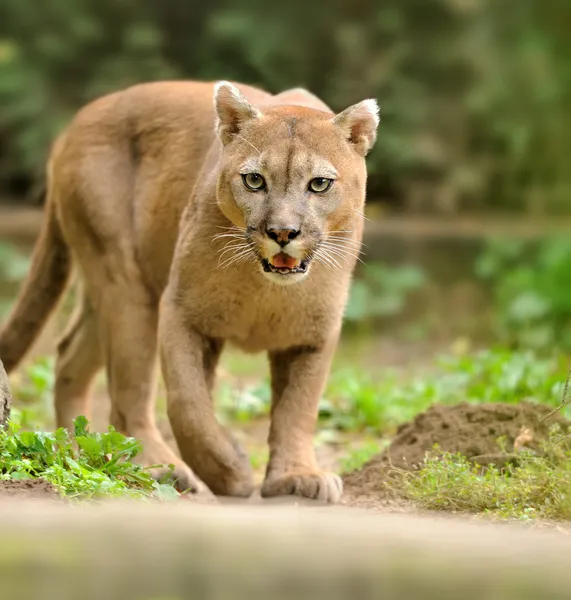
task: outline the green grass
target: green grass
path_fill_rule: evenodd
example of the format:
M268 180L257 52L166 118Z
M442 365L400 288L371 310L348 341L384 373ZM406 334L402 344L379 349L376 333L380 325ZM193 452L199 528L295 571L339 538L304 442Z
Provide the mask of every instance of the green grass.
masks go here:
M568 367L567 358L556 353L542 357L533 352L495 348L477 353L439 357L430 371L411 376L396 372L367 372L345 363L332 371L319 411L320 422L315 444L338 444L349 436L354 447L341 462L341 471L346 472L359 468L382 449L398 425L413 418L434 403L453 404L466 400L475 403L505 402L516 403L525 399L557 407L559 403ZM56 485L62 493L73 498L89 498L104 494L154 497L175 493L172 488L162 487L153 481L148 471L132 462L140 448L139 443L112 431L102 434L89 433L85 422L81 420L72 436L61 429L52 434L30 431L49 422L52 409L53 370L51 359L38 361L14 378L15 407L11 434L1 433L2 477L44 477ZM491 470L482 475L461 458L448 456L438 462L429 462L415 480L408 474L403 494L425 507L460 510L493 511L501 515L524 517L522 503L530 502L535 513L545 518L554 502L552 497L532 502L535 489L530 472L507 473ZM251 360L236 379L230 365L218 386L217 407L220 418L231 427L268 417L271 397L267 370L257 377ZM544 457L529 457L526 467L559 479L558 491L569 481L568 467L562 463L556 466ZM267 459L267 450L258 449L251 457L253 468L261 468ZM522 498L520 505L505 498L508 494ZM564 515L561 501L553 514ZM496 492L496 505L486 490ZM568 405L562 412L570 417ZM466 505L459 501L466 494ZM258 356L259 365L266 362Z
M390 486L398 494L426 510L478 513L495 517L520 521L541 520L571 520L571 452L568 444L562 443L562 433L554 429L548 441L544 443L543 452L536 454L529 450L522 450L517 457L517 462L504 465L501 469L493 465L484 469L458 454L434 452L428 454L421 469L417 472L395 471L395 477Z
M178 497L178 493L172 486L155 482L148 469L132 462L141 450L141 443L134 439L126 437L110 428L106 433L90 433L85 417L79 417L75 422L75 429L72 434L64 429L59 429L53 433L22 431L17 424L13 424L5 431L0 431L0 480L19 480L43 478L53 484L62 495L72 499L91 499L103 496L117 496L144 499L173 499Z
M333 368L320 408L321 427L345 431L384 435L436 402L444 404L454 404L465 400L476 403L498 402L517 403L523 398L557 407L568 367L566 357L557 353L543 358L531 351L511 351L500 347L471 354L436 357L432 373L403 378L402 373L385 371L377 374L351 366ZM217 406L220 414L227 421L244 422L268 415L270 406L270 385L267 375L262 379L237 387L230 382L223 383L218 390Z
M382 450L385 444L381 444L376 441L368 440L361 444L357 448L353 448L347 456L341 460L341 470L342 474L351 472L359 469Z
M471 354L438 356L430 373L414 376L404 376L399 372L384 371L375 373L352 366L338 366L332 370L319 410L320 428L381 436L391 432L401 423L411 419L434 403L453 404L466 400L475 403L505 402L514 403L526 399L554 406L558 404L568 368L567 357L557 353L544 358L531 351L511 351L499 347ZM234 357L227 370L232 373L232 377L223 377L217 391L216 403L219 416L225 423L246 423L269 415L271 396L270 384L263 358L258 356L258 378L255 373L253 362L248 362L248 379L235 378L232 370ZM40 427L49 421L52 410L53 359L47 358L35 362L13 379L13 388L19 424L26 428ZM571 416L570 407L566 408L566 415Z
M502 348L488 350L469 355L441 357L436 360L435 368L431 374L404 379L400 373L386 373L378 375L360 372L353 368L336 370L332 374L321 406L320 415L324 425L348 431L360 431L382 435L393 430L399 424L411 419L434 403L453 404L466 400L475 403L505 402L516 403L524 399L557 406L560 399L568 367L566 358L557 354L547 358L540 358L531 351L513 352Z

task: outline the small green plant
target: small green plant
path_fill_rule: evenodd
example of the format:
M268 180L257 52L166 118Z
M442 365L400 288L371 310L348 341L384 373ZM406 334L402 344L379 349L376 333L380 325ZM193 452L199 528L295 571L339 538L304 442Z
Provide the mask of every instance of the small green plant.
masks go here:
M502 518L522 520L541 519L571 520L571 453L569 446L561 443L561 432L554 428L541 453L536 454L529 450L522 450L517 457L517 461L499 468L493 465L484 469L461 455L435 451L428 454L421 469L415 472L396 470L392 482L388 484L394 491L425 509L430 510L481 513Z
M110 427L107 433L93 433L88 430L88 423L85 417L75 419L73 434L62 428L53 433L22 431L18 425L13 424L5 431L0 431L0 478L16 480L42 478L53 484L63 496L73 499L87 499L102 496L124 496L136 498L150 498L166 500L178 497L178 493L172 486L154 481L149 469L131 461L141 452L141 444L136 440L125 436Z
M571 241L568 237L543 239L534 249L521 241L509 240L491 240L476 262L476 274L492 285L494 306L493 315L496 332L500 339L518 347L530 347L536 349L550 349L557 345L566 350L571 349L571 263Z

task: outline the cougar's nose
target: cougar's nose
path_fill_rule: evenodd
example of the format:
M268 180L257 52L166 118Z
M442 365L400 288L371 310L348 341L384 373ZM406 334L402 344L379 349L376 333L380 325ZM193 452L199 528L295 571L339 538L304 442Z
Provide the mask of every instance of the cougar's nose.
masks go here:
M301 232L293 228L273 228L271 227L265 230L269 237L276 242L282 247L286 245L292 240L296 238Z

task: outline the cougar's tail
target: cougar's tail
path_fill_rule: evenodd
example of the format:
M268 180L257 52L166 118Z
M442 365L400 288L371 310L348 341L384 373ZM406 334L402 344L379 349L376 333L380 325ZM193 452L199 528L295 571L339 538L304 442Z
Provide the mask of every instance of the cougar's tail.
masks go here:
M15 305L4 326L0 328L0 357L8 373L18 365L42 330L48 318L55 308L66 287L71 271L72 263L70 251L65 241L56 216L52 188L49 184L43 223L33 252L30 270L17 298Z

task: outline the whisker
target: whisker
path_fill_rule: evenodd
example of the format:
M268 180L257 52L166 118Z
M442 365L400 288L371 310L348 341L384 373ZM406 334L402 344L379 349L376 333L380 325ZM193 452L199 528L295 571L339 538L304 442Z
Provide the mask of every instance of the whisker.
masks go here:
M244 240L244 236L243 234L233 233L225 233L221 234L218 234L211 239L215 240L229 238L235 239Z
M330 253L335 255L342 259L347 260L347 255L352 257L364 264L362 260L359 255L352 252L346 248L339 248L335 246L326 244L327 243L322 243L322 247Z
M227 226L216 226L216 228L227 230L235 229L241 231L246 231L246 228L232 224L233 225Z
M356 216L361 216L364 220L369 222L373 222L374 221L370 218L366 216L366 214L358 209L356 209L354 213L358 215Z
M245 245L249 243L248 241L242 238L238 239L231 239L226 242L223 247L224 248L228 247L231 245L237 245L235 244L241 245Z
M339 231L341 232L334 231L336 232L332 232L328 233L326 237L329 238L329 237L347 240L348 241L356 242L359 241L350 237L353 232L349 232Z
M348 262L348 257L330 249L325 249L325 250L331 257L335 256L339 258L345 262L345 263Z
M354 249L355 250L359 250L363 244L356 242L348 241L343 239L339 239L331 237L332 238L326 238L322 243L327 243L328 242L340 246Z
M327 249L327 251L334 255L344 259L348 256L349 256L360 262L364 264L362 259L357 255L349 252L344 252L344 253L337 250L331 249Z
M336 270L340 270L341 266L337 261L324 252L319 248L315 252L315 259L321 259L322 263L327 265Z
M217 228L222 230L222 232L213 236L214 240L220 236L227 235L239 235L246 236L246 228L240 228L236 226L227 227L217 226Z
M342 260L346 263L349 262L348 256L337 251L332 249L326 248L323 250L328 253L331 258L336 257Z
M316 252L313 257L312 260L313 260L328 267L333 267L334 269L334 265L331 264L327 261L325 259L320 253Z
M358 247L349 246L341 244L337 242L333 242L325 240L320 244L326 247L337 249L337 250L350 253L355 253L359 256L365 253Z
M261 154L261 151L248 140L241 135L236 133L235 136L241 139L248 144L255 150L259 153L257 154Z
M346 233L353 233L352 231L342 230L339 230L328 233L325 240L330 239L332 240L345 242L345 243L357 246L367 246L362 242L341 234Z
M234 256L238 253L240 253L247 249L242 247L243 248L230 249L220 254L219 259L219 264L225 260L226 260L226 255L230 252L232 253L231 255L227 257L228 259Z
M233 255L218 265L222 269L226 269L235 263L239 262L249 255L253 251L250 249L245 249L240 253Z
M223 268L227 269L233 265L235 265L242 262L246 262L251 259L253 258L253 253L245 253L245 254L238 256L233 260L228 262L228 264Z
M227 254L229 252L234 252L244 250L249 247L245 244L241 243L240 244L236 244L228 247L224 247L220 252L219 260L222 260L223 256Z
M227 268L231 265L243 259L249 255L254 253L254 248L252 244L248 242L248 245L244 246L234 254L226 259L218 265L221 268Z
M341 243L346 245L357 246L361 246L362 244L360 241L351 239L345 237L337 236L328 236L323 238L323 242L331 241L337 243Z

